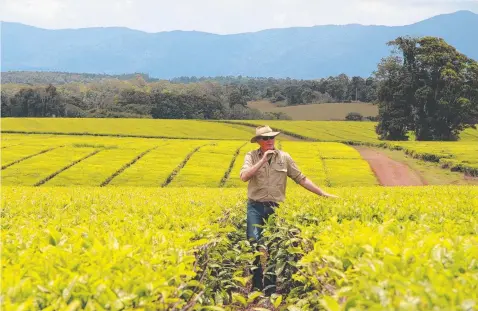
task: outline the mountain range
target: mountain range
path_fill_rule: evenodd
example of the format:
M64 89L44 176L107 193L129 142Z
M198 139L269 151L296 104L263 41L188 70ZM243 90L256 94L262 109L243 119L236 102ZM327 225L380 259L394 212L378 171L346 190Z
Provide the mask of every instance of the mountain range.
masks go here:
M381 58L390 55L391 49L385 44L399 36L435 36L443 38L461 52L471 58L478 59L477 31L478 27L478 14L468 11L459 11L454 13L439 15L407 26L367 26L355 24L273 29L249 33L222 35L193 31L178 31L151 33L118 27L49 30L16 23L2 22L1 33L1 71L53 71L87 73L116 74L140 72L146 73L155 78L170 78L184 76L242 76L310 79L332 76L342 73L366 77L372 74Z

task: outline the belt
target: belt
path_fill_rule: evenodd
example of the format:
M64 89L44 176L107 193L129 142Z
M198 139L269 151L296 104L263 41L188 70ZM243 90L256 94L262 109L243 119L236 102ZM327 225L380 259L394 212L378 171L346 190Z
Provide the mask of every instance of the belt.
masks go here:
M256 204L260 204L266 206L275 206L275 207L279 206L279 203L278 202L270 201L260 202L262 201L256 201L251 199L247 199L251 202Z

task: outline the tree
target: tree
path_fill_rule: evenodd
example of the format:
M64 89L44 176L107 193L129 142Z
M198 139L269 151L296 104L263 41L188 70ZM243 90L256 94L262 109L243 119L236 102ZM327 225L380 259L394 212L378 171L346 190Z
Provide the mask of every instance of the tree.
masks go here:
M395 59L390 58L380 64L377 76L380 81L378 93L380 122L377 127L377 131L384 139L396 139L403 135L406 130L413 130L417 140L456 140L460 131L468 127L473 127L478 121L478 66L476 62L462 54L442 39L433 37L412 38L406 37L399 37L387 44L396 47L396 52L403 54Z
M236 105L242 106L243 107L247 106L247 102L240 89L238 89L234 87L230 93L228 97L229 105L231 108Z
M2 90L1 93L1 117L7 117L11 116L11 108L10 99L8 95L5 91Z
M155 91L151 95L151 100L153 107L151 110L151 114L153 118L169 119L219 119L223 117L224 113L224 107L219 99L211 96L194 94L182 94L164 93Z
M351 112L346 115L345 120L350 121L362 121L363 119L363 115L357 112Z
M65 105L64 101L59 94L54 86L50 84L45 89L41 88L23 88L13 96L10 101L10 110L11 116L18 117L38 117L65 116Z
M23 117L34 117L41 116L41 106L39 105L41 102L40 95L37 89L30 88L24 88L17 92L11 100L12 110L12 116Z
M39 90L42 109L41 116L64 116L65 112L65 105L61 97L57 91L56 87L50 84L44 89Z
M149 114L152 108L150 94L130 88L128 89L122 90L118 98L118 105L120 105L122 109L120 110L125 110L129 112L140 114Z
M411 107L403 95L404 90L408 81L402 73L402 67L400 59L395 57L390 57L382 60L378 67L376 75L380 82L380 87L378 90L379 123L376 127L376 132L380 135L380 139L393 140L408 140L407 132L410 126Z
M285 96L287 101L287 105L298 105L303 103L302 94L303 90L301 87L294 85L285 88L283 93Z

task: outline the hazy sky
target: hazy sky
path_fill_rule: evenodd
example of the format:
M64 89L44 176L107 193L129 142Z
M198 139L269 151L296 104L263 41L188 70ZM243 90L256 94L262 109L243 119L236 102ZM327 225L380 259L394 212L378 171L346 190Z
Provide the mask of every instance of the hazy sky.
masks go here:
M401 25L410 24L435 15L454 12L458 10L468 10L478 13L478 0L172 0L166 1L156 0L0 0L0 20L18 22L48 29L93 27L98 26L121 26L151 32L175 30L196 30L223 34L255 31L264 29L297 26L311 26L315 25L361 23L359 24Z

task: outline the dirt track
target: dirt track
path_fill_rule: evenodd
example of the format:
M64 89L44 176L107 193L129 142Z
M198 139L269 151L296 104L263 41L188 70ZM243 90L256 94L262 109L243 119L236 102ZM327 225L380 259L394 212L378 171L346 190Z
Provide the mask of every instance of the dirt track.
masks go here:
M378 151L365 147L357 146L355 147L364 159L368 162L380 183L382 186L420 186L426 184L417 173L404 164L391 159Z

